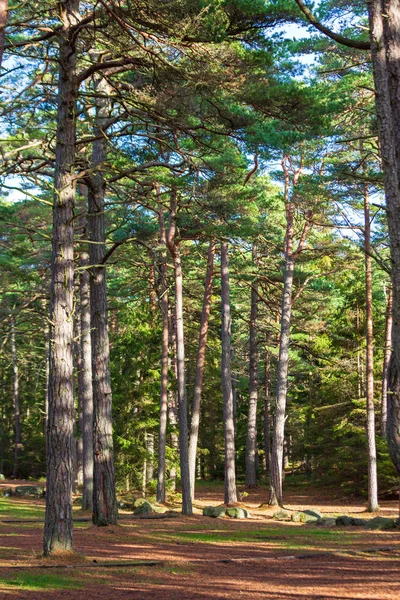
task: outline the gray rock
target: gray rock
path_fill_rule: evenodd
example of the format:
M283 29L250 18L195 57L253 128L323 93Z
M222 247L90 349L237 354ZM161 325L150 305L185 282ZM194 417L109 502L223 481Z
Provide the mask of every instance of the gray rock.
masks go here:
M359 518L352 518L352 525L355 526L362 526L362 527L367 525L368 521L367 519Z
M153 514L156 512L153 507L149 502L145 501L138 506L134 508L133 514L138 515L148 515Z
M291 518L291 513L282 509L280 509L273 514L273 518L278 521L289 521Z
M323 517L316 522L317 525L321 527L335 527L336 525L336 518L332 517Z
M351 526L352 524L352 518L348 516L344 515L336 518L336 525L339 526Z
M5 478L4 474L0 473L0 481L4 481L5 479Z
M27 497L25 496L39 498L45 496L44 487L40 486L17 486L15 489L15 495L18 497Z
M396 527L396 523L394 519L382 517L378 516L368 521L366 525L365 524L366 529L375 530L385 530L392 529Z
M315 514L309 514L309 513L305 511L300 511L302 512L296 512L291 515L291 520L294 522L311 523L315 522L314 523L318 521L320 517L319 517Z
M226 512L226 511L225 507L221 506L208 506L203 509L203 516L207 516L217 518L225 516Z
M231 507L225 510L226 517L227 516L233 518L241 519L245 518L249 518L250 514L247 510L239 507Z
M8 497L12 496L12 488L0 488L0 497Z
M317 517L317 519L323 518L323 514L317 510L311 509L306 509L303 511L301 511L305 514L313 517Z

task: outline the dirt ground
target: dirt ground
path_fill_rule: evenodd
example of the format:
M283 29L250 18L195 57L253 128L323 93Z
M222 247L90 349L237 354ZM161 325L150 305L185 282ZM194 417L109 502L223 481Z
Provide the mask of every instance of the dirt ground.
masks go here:
M309 600L400 599L400 530L369 531L356 527L322 529L315 526L273 521L272 516L274 510L265 505L268 496L265 489L250 490L242 503L250 510L251 518L247 520L214 519L200 516L203 506L221 504L223 496L222 486L201 487L195 502L195 514L191 517L177 517L169 519L134 519L128 512L122 513L119 525L107 528L97 528L86 522L76 524L74 539L77 555L45 560L41 556L43 523L4 521L19 519L3 509L0 513L0 600L64 599L78 600L164 600L223 599L264 600L305 599ZM314 508L326 515L346 514L368 518L363 504L356 500L335 498L332 492L324 493L311 489L286 492L286 507L291 510ZM42 519L43 500L27 500L12 498L3 505L22 510L35 510ZM397 501L383 501L378 515L397 517ZM1 482L1 486L9 487L12 482ZM149 561L153 564L136 564L141 561Z

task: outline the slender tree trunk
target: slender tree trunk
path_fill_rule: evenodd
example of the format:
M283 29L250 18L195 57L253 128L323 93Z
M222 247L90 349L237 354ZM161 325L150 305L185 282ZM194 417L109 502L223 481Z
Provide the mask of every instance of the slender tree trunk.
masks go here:
M270 354L267 346L265 357L265 385L264 408L264 446L266 469L267 476L270 477L271 469L271 408L270 385ZM266 341L268 347L269 339L268 334Z
M162 321L162 345L161 368L160 407L159 439L158 454L158 463L157 486L156 498L157 502L165 502L166 498L166 487L165 483L166 465L167 420L168 404L168 379L169 357L169 306L166 256L163 250L160 267L161 275L161 297L160 301L161 305ZM159 211L160 241L165 247L166 243L166 236L164 219L161 207L160 206Z
M192 501L194 499L195 485L196 457L200 417L200 408L204 374L206 346L211 305L215 248L215 242L211 240L209 246L204 293L200 325L200 330L197 355L194 392L189 445L189 463L191 494Z
M170 436L171 440L171 446L173 450L174 457L178 457L179 438L177 432L178 416L177 407L178 403L177 390L168 389L168 420L171 426L171 432ZM170 314L170 308L168 309L169 319L169 369L172 365L175 381L177 381L178 375L176 349L176 322L173 314ZM176 491L176 482L177 470L173 462L169 471L169 478L172 492Z
M292 293L295 258L293 252L293 217L294 207L290 201L287 205L287 223L285 245L284 287L282 298L281 321L279 355L277 374L277 381L276 404L274 420L271 460L270 495L269 504L283 506L282 488L283 474L283 454L287 391L291 316Z
M89 253L91 266L90 290L92 361L94 420L93 430L94 448L94 464L93 523L102 526L116 523L118 519L118 512L116 496L113 441L112 434L112 398L110 368L110 357L108 329L106 267L104 261L106 252L105 243L105 181L101 171L106 158L106 138L103 128L108 115L107 84L100 75L96 80L96 92L100 95L96 101L96 121L95 136L99 138L93 143L92 166L94 173L89 182L88 204L89 212L88 224L90 235Z
M368 511L376 511L378 507L377 459L376 454L375 423L374 390L373 355L373 319L372 296L372 285L371 242L369 199L367 186L364 186L364 234L365 268L366 318L366 377L367 433L368 463Z
M153 480L154 476L154 434L152 433L146 432L145 436L146 458L147 463L146 464L146 482L148 483Z
M225 504L237 503L236 479L235 468L235 439L234 414L231 369L231 327L230 304L229 264L228 251L228 244L224 242L221 245L221 289L222 311L222 383L223 405L224 433L225 463L224 498Z
M93 396L91 331L90 298L89 252L84 248L80 254L80 274L79 279L80 301L79 307L80 317L80 337L79 341L80 361L80 403L82 414L82 449L83 477L82 510L93 511L93 477L94 465L93 442ZM82 236L86 238L87 222L86 217L81 219ZM87 196L86 188L81 190L83 196Z
M73 550L73 532L72 509L74 401L73 378L73 365L74 259L73 253L74 231L75 175L74 171L76 112L75 108L77 88L75 79L76 65L76 41L73 27L79 20L79 0L67 0L59 5L62 28L59 34L59 69L55 178L54 188L52 253L50 307L50 317L52 338L50 352L49 393L49 407L47 437L47 459L46 508L44 532L44 555Z
M175 275L175 303L176 325L176 348L177 364L178 386L178 408L180 463L181 475L182 499L182 513L186 515L192 515L192 505L190 491L190 483L188 453L188 421L187 410L185 356L183 319L183 283L181 259L179 248L175 242L176 228L176 193L174 190L171 195L170 210L170 224L167 239L167 245L173 259Z
M8 18L8 0L0 0L0 69L2 64L5 42L5 37L6 29Z
M83 483L83 441L82 437L83 426L82 403L81 391L82 387L81 383L82 373L82 364L80 352L80 345L81 329L79 317L80 305L79 293L77 289L75 289L76 306L75 311L75 339L74 348L76 369L77 389L77 398L78 418L75 424L75 474L73 486L73 492L77 493L78 489Z
M19 391L19 373L16 349L15 326L15 321L14 317L11 317L11 333L10 337L11 343L11 350L13 370L13 397L14 419L15 438L14 449L14 461L12 478L16 480L18 476L19 460L19 453L21 442L20 414Z
M44 327L44 333L45 355L45 388L44 392L45 396L44 400L45 418L45 435L47 431L48 422L49 404L49 371L50 349L50 337L51 337L49 324L47 316Z
M246 447L246 486L256 486L257 482L257 417L258 389L258 358L257 339L258 331L257 327L258 313L258 282L256 278L252 285L251 294L250 334L249 355L250 360L249 371L249 400L247 426ZM253 242L253 264L256 268L256 246Z
M397 470L400 475L400 127L400 104L399 100L400 88L400 6L397 0L369 0L368 5L372 59L376 96L376 106L378 121L378 129L387 208L387 215L390 240L391 266L391 274L393 293L393 328L392 332L393 352L389 366L387 404L387 438L390 455Z
M392 350L392 329L393 319L392 315L393 303L393 296L391 284L388 291L387 304L385 327L385 337L384 358L383 362L382 385L381 410L380 436L386 439L387 411L388 374L390 361Z

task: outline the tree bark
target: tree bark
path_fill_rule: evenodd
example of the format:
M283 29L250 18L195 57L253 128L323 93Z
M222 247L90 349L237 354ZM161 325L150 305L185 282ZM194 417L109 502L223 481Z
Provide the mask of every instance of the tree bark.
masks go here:
M229 264L228 251L228 244L224 242L221 245L221 289L222 311L222 383L223 405L224 433L225 470L224 487L224 500L225 504L237 503L236 479L235 468L235 439L234 416L231 368L231 327L230 304Z
M118 513L116 495L113 442L112 431L112 400L108 327L106 268L104 262L106 253L105 240L105 181L101 171L106 159L106 138L103 127L108 117L107 83L100 75L95 78L95 91L99 95L96 101L96 125L94 134L98 139L93 143L92 158L92 166L94 173L88 182L89 234L89 253L91 268L90 289L92 363L94 419L93 432L94 447L93 514L92 519L94 524L101 526L117 523Z
M400 184L400 60L400 6L397 0L369 0L368 5L372 59L376 96L376 106L378 122L378 129L387 208L387 215L390 240L391 266L391 276L393 292L393 353L390 361L388 377L387 412L387 436L389 451L396 469L400 474Z
M387 304L385 327L385 337L384 358L383 362L382 385L381 410L380 436L386 439L387 411L388 376L390 360L392 352L392 329L393 319L392 314L393 306L393 296L391 284L388 291Z
M368 510L373 512L378 509L377 458L376 453L375 424L374 389L373 354L373 318L372 295L372 274L371 241L370 214L368 189L366 185L364 187L364 239L365 261L365 283L366 305L366 379L367 435L368 467Z
M0 0L0 69L2 64L5 42L5 37L6 29L8 18L8 0Z
M74 401L73 378L73 356L74 334L73 328L74 296L74 259L73 255L74 229L75 180L74 165L75 156L76 100L76 41L73 27L79 20L79 0L67 0L58 6L62 27L59 36L59 69L55 176L54 189L52 250L50 308L51 335L49 382L49 407L47 437L47 457L46 508L44 532L44 555L73 550L73 532L72 509Z
M264 446L266 470L266 475L270 478L271 468L271 408L270 385L270 354L267 346L265 357L265 374L264 419ZM268 347L269 337L267 334L266 343Z
M80 274L79 279L80 301L79 307L80 325L80 338L79 342L80 360L80 389L79 393L82 416L82 451L83 473L82 510L93 510L93 477L94 465L93 442L93 395L92 362L91 326L90 303L90 277L88 268L90 263L89 253L87 249L83 249L80 254ZM83 217L80 222L83 237L86 238L87 226L87 218ZM82 196L87 197L87 191L86 186L82 191Z
M17 356L16 351L15 326L15 318L11 316L11 335L10 335L13 372L13 398L14 420L15 437L14 448L14 461L12 478L17 480L19 465L19 453L21 442L20 412L19 391L19 373Z
M258 392L258 358L257 339L258 331L257 327L258 313L258 282L256 278L252 284L251 295L250 332L249 355L249 400L247 426L246 445L246 486L256 486L257 482L257 414ZM253 264L256 269L256 263L257 251L255 243L253 243Z
M176 193L174 189L171 194L170 209L170 223L167 238L167 245L173 259L175 276L175 304L176 326L176 345L177 367L178 389L178 407L180 463L182 495L182 513L186 515L192 515L192 505L190 491L190 483L188 453L188 422L187 409L185 355L183 317L183 283L181 259L179 247L176 243Z
M166 465L167 420L168 406L168 380L169 358L169 307L166 257L164 250L162 254L160 267L161 275L161 296L160 300L162 317L162 344L161 367L160 406L159 441L158 450L158 464L156 502L165 502L166 498L166 487L165 483ZM159 217L160 241L163 246L166 246L166 237L164 217L160 206L158 216Z
M276 405L274 419L271 461L270 492L269 504L283 506L283 500L282 490L283 470L284 430L285 424L287 391L291 316L293 280L295 259L293 251L294 219L294 204L288 200L288 176L285 170L285 176L287 180L285 184L286 206L286 216L287 224L286 228L285 245L284 285L282 297L279 355L277 373Z
M216 246L212 239L209 245L205 284L201 317L200 324L200 330L197 355L196 364L195 381L190 434L189 447L189 463L191 494L192 501L194 499L195 485L196 457L200 417L200 407L204 376L205 358L211 304L214 264L214 258Z

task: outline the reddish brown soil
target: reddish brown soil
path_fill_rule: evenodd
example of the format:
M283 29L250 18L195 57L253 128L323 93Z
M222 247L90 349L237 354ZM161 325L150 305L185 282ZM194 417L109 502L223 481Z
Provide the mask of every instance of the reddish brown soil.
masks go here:
M199 515L159 520L132 520L127 513L117 527L96 528L87 523L77 526L75 533L75 548L82 556L48 560L41 559L42 525L38 523L26 524L0 523L0 600L10 600L107 600L180 600L207 599L280 600L289 599L326 600L331 599L400 600L400 531L368 532L357 528L335 529L337 536L325 531L318 535L314 526L275 522L271 518L272 509L258 508L267 498L265 490L254 490L243 500L255 517L245 521L206 518ZM74 590L29 591L4 585L4 581L25 572L28 567L30 573L58 573L78 580L84 587ZM336 500L331 493L317 496L299 492L287 495L287 506L292 509L309 507L318 508L325 514L361 514L365 506L354 500ZM221 503L222 491L214 486L202 488L196 503L199 513L203 505ZM137 567L88 568L96 562L149 560L161 561L158 565ZM396 516L397 506L395 502L383 502L380 515ZM44 570L39 567L56 564L72 565L58 570ZM189 535L210 535L210 539L192 540ZM230 540L234 534L245 536L237 541ZM218 537L216 542L212 541L213 531Z

